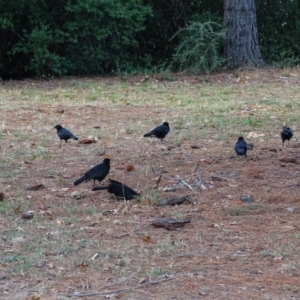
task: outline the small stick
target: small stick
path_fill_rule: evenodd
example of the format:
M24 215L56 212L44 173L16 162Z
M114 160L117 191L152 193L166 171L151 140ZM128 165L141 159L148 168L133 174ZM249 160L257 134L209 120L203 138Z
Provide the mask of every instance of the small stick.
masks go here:
M125 278L117 282L113 283L100 287L100 289L108 288L109 287L122 283L127 281L133 277L135 275L131 275L131 276Z
M85 297L99 295L106 295L110 294L119 293L129 292L133 290L141 288L146 286L163 282L173 279L172 277L170 278L165 278L160 280L152 281L147 282L133 287L115 290L107 292L100 292L82 293L77 292L79 293L68 294L67 297ZM115 285L114 283L113 285Z
M210 165L206 168L200 171L200 173L202 173L212 167L217 161L221 155L221 153L220 153L217 158L213 161L211 165Z
M193 188L187 183L182 179L181 179L179 175L176 175L176 177L178 180L180 182L186 186L192 191L193 191Z

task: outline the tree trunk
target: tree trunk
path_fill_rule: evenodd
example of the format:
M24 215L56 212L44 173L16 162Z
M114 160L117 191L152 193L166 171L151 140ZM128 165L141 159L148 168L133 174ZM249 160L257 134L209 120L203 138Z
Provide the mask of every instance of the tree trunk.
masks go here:
M226 62L228 68L251 67L265 67L266 65L262 58L258 40L257 26L255 4L255 0L225 0L224 19L224 23L226 31L225 52L227 63Z

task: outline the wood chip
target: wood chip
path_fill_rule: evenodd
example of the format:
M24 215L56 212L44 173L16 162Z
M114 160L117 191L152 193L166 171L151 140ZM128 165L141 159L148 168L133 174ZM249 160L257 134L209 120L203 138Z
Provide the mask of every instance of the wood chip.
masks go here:
M289 158L287 157L285 157L278 160L281 162L285 162L296 163L297 162L297 158L293 157Z
M89 144L96 143L96 141L94 137L92 138L83 138L79 140L79 144Z
M157 227L155 228L162 227L163 227L167 229L168 230L174 230L180 228L182 228L185 224L186 223L190 223L190 219L177 220L172 218L168 218L170 219L157 219L152 222L152 226Z
M40 185L37 185L26 188L26 190L35 191L37 191L45 188L46 187L42 184L38 184Z

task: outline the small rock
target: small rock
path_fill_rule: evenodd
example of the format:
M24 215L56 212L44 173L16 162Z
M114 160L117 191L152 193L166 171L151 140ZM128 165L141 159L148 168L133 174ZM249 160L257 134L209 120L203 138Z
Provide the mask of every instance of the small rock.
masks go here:
M254 147L253 143L247 143L247 149L249 150L253 150Z
M71 197L74 198L78 200L78 199L82 198L82 196L80 192L79 191L75 191L71 193Z
M28 211L27 213L23 213L22 215L22 219L28 220L33 219L34 215L34 211Z
M105 151L104 150L102 151L98 151L96 155L101 156L105 155Z
M288 207L287 206L286 211L291 212L293 213L295 210L296 209L292 207Z
M243 194L242 194L240 198L240 200L244 203L250 203L254 202L253 197L252 199L249 195Z

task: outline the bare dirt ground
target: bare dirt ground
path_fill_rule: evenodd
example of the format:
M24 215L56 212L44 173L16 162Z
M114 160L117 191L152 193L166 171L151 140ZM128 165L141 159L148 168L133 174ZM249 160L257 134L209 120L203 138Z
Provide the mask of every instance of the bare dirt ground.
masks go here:
M58 89L69 89L71 80L56 80L48 82L28 81L2 83L1 92L7 94L6 105L2 110L1 146L2 164L0 186L5 198L0 203L1 211L0 218L1 234L0 299L66 299L79 297L85 299L300 299L300 202L299 189L300 167L299 144L296 133L289 147L282 149L280 135L281 126L276 128L269 121L258 129L239 129L255 146L246 159L236 157L233 148L237 136L234 132L228 139L222 139L222 129L213 123L206 127L195 124L189 125L188 116L186 123L180 126L180 117L199 114L205 118L205 111L192 112L185 107L146 103L137 105L132 102L114 103L100 97L89 103L72 102L59 93ZM176 76L182 86L190 85L218 87L231 84L240 86L236 97L244 94L243 85L269 85L271 90L288 84L293 91L293 101L299 101L300 71L273 70L252 72L235 75L226 73L200 77ZM84 183L76 187L72 183L91 167L103 160L103 151L111 157L111 171L104 183L110 178L123 182L142 194L141 201L119 202L105 191L91 192L92 182ZM60 122L81 138L91 135L99 137L97 143L86 145L73 140L59 148L59 139L52 127ZM141 136L164 120L169 121L172 130L163 143L156 139L146 139ZM156 218L191 219L183 228L171 231L150 225ZM156 207L157 200L188 195L189 203L172 207ZM82 83L99 83L110 88L122 83L121 79L111 78L78 79ZM238 112L245 118L264 113L265 106L258 100L250 109ZM39 89L53 94L54 103L33 100ZM127 78L124 89L125 94L144 78ZM249 194L255 201L250 204L240 202L241 194ZM21 215L30 210L35 211L33 220L23 220ZM80 98L85 88L76 86L76 98ZM41 184L44 188L35 192L26 188ZM299 119L289 125L298 128ZM27 94L28 87L36 91L32 94ZM151 79L159 85L170 84ZM298 106L293 111L296 118Z

